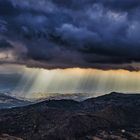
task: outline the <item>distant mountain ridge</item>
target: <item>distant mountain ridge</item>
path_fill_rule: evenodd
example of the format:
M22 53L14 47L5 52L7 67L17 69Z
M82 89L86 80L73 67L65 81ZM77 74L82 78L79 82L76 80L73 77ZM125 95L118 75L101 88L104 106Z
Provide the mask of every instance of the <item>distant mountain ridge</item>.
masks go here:
M129 106L140 106L140 94L127 94L115 92L111 92L110 94L106 94L101 96L89 98L85 100L81 101L78 101L66 98L62 99L56 98L55 97L51 99L47 99L42 101L39 101L38 104L34 103L37 105L45 106L49 107L58 108L69 109L84 110L97 111L111 105L112 106L120 106L122 105L126 107Z
M44 94L44 96L37 99L30 99L33 100L38 101L53 100L59 100L64 99L69 100L67 99L78 101L82 101L86 99L90 98L94 95L91 93L62 93L64 94L60 93L48 93ZM39 94L41 93L37 93L35 94ZM45 97L46 94L47 94L47 96Z
M9 95L5 93L0 93L0 109L3 108L12 108L13 107L26 105L30 103L29 101L25 100L18 99L15 97Z

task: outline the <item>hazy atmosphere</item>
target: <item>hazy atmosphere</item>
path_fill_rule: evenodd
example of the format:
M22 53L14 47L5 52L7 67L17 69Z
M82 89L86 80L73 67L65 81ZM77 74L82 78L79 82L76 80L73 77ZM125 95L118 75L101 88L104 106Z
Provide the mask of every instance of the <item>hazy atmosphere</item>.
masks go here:
M89 96L88 92L89 94L90 92L90 96L97 96L101 95L115 91L127 93L138 93L140 90L140 73L138 72L132 72L125 70L110 70L86 69L77 68L61 69L56 69L50 70L38 68L27 68L26 66L16 65L4 65L0 66L0 91L3 92L3 91L9 93L7 94L13 95L18 97L33 98L40 98L47 97L52 94L53 96L53 93L65 94L76 93L85 93L85 95Z

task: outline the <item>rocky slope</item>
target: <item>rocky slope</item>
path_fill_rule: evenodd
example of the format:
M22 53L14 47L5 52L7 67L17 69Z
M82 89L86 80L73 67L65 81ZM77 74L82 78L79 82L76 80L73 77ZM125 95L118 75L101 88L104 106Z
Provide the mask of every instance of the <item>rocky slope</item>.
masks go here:
M140 107L139 109L140 103L140 95L127 95L116 93L112 93L107 95L99 97L86 100L82 102L78 102L71 100L55 100L45 101L27 106L17 108L0 110L0 133L7 133L7 134L22 138L26 140L95 140L109 140L113 139L120 140L135 140L139 139L140 127Z
M0 136L0 140L23 140L23 139L11 136L7 134L3 134L1 135Z

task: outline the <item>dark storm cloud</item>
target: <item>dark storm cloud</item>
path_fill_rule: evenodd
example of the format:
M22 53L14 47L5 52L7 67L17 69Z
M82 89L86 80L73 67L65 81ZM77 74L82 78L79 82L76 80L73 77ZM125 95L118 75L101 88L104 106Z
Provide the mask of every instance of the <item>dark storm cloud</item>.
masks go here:
M104 0L100 0L101 4L102 2L104 6L107 6L113 10L115 10L128 11L139 7L140 5L140 1L138 0L108 0L110 1Z
M13 49L13 47L10 43L3 39L1 40L0 41L0 49Z
M120 68L132 70L139 70L139 66L134 65L132 64L140 62L140 1L138 0L68 0L70 1L63 0L23 0L0 0L0 29L1 37L9 41L18 55L13 62L25 64L29 66L51 68L83 67L89 67L105 69L118 69Z

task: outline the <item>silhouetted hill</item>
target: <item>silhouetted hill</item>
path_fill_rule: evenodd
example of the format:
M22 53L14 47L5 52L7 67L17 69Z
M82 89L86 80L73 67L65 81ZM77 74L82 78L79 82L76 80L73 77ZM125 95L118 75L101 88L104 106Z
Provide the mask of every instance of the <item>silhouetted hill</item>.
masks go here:
M86 100L82 102L83 108L86 110L95 111L103 109L104 107L111 106L117 106L130 107L128 106L132 107L132 106L136 107L140 107L140 95L138 94L125 94L113 92L112 93L97 97L98 98L91 98Z
M140 110L139 106L140 102L140 95L137 94L133 95L134 94L126 95L128 94L111 93L111 94L89 99L82 102L78 102L71 100L55 100L45 101L27 106L9 109L0 110L0 133L5 133L14 136L22 138L26 140L92 140L96 139L105 140L114 140L116 137L116 140L128 140L135 140L140 139Z

